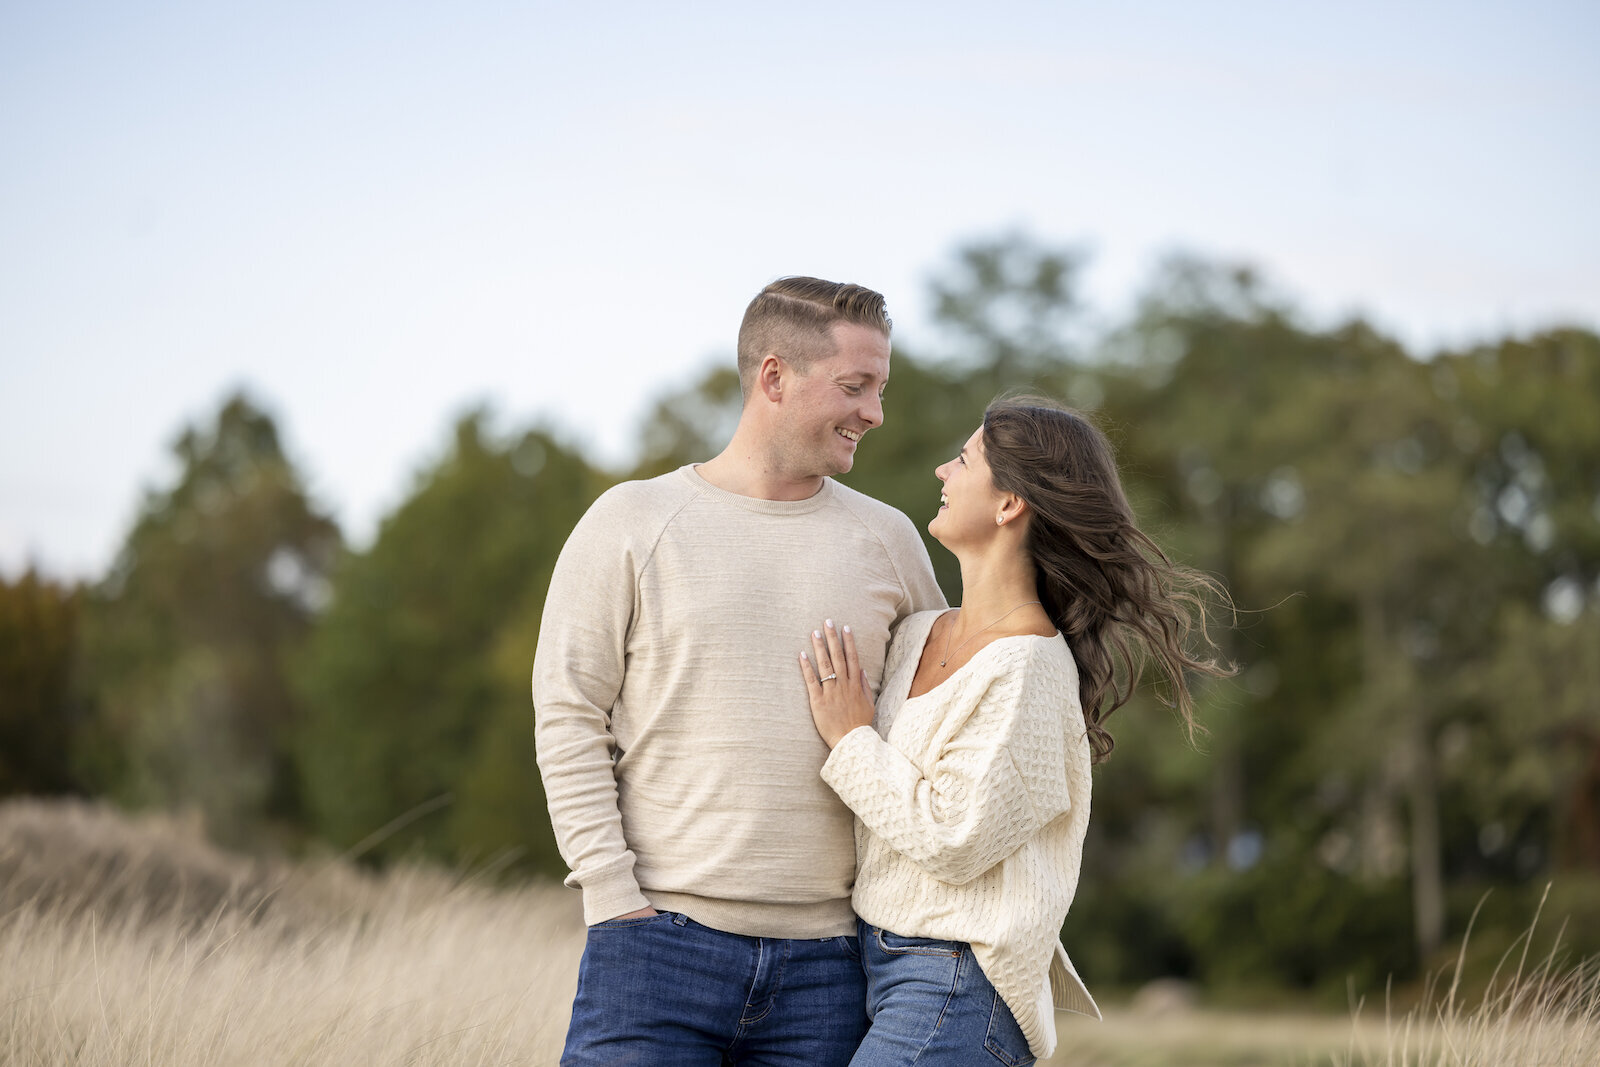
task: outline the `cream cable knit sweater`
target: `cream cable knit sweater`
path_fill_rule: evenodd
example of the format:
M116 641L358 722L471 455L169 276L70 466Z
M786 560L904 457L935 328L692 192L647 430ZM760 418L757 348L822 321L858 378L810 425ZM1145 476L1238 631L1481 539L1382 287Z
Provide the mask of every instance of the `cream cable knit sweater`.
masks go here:
M877 705L876 731L859 727L840 740L823 767L823 778L856 814L858 866L852 905L864 921L902 935L968 942L984 973L1010 1008L1037 1057L1049 1056L1056 1044L1053 1007L1100 1017L1059 942L1059 931L1076 889L1090 805L1090 751L1080 708L1076 665L1063 637L1016 636L992 641L934 690L911 699L907 692L938 610L907 618L891 646Z

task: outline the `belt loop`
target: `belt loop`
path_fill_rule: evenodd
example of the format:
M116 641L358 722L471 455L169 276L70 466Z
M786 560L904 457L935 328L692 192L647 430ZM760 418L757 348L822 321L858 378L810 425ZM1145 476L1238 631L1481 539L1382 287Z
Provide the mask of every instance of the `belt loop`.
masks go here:
M681 928L685 926L688 920L687 916L681 913L673 913L672 922Z

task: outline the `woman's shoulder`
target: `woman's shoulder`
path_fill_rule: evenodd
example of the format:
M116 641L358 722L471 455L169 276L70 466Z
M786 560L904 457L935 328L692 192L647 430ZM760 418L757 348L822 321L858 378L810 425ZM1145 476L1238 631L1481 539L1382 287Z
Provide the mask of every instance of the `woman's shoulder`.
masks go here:
M914 650L920 650L938 619L951 609L939 608L915 612L902 618L894 627L891 639L891 650L905 651L908 647Z
M1028 632L1000 636L982 646L980 652L985 653L986 667L991 673L1032 672L1076 674L1076 665L1066 641L1058 631L1046 634Z
M992 696L1022 707L1044 705L1076 708L1078 700L1078 676L1075 662L1064 638L1059 633L1049 636L1034 634L1012 635L998 639L981 650L969 667L973 669L974 681L983 681Z
M1084 728L1076 664L1066 640L1059 633L1053 636L1029 635L1010 639L1002 664L997 664L997 677L991 686L1004 692L1009 713L1007 742L1032 788L1046 788L1040 783L1053 783L1088 772L1089 754Z
M1051 687L1062 686L1076 700L1078 677L1076 661L1064 636L1058 633L1048 637L1033 635L1021 642L1026 659L1028 673L1033 684Z
M935 622L947 609L932 609L907 615L895 625L886 657L886 675L893 672L908 659L914 662L918 659Z
M1063 634L1057 632L1047 636L1035 635L1035 640L1030 643L1030 653L1034 660L1048 669L1066 672L1075 677L1077 672L1076 662L1069 645Z

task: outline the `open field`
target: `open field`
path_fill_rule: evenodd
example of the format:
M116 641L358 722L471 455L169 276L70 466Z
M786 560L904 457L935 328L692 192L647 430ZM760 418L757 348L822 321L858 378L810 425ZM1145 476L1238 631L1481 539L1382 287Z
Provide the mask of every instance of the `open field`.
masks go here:
M500 890L432 870L402 869L371 877L342 862L288 865L221 854L170 820L132 820L99 807L17 801L0 804L0 1064L160 1065L555 1064L583 939L577 894L553 885ZM1357 1024L1344 1017L1112 1009L1103 1024L1062 1016L1059 1064L1203 1067L1226 1064L1590 1064L1600 1041L1600 1006L1593 974L1545 977L1563 983L1573 1010L1564 1016L1528 1002L1502 1004L1493 1012L1460 1012L1447 1025L1385 1024L1381 1005Z

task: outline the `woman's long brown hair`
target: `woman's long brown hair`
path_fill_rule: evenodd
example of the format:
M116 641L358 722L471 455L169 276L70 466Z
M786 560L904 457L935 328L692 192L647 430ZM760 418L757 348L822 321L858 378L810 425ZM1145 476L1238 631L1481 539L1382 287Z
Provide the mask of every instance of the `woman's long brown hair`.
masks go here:
M1207 601L1230 605L1226 592L1213 578L1173 562L1138 526L1119 479L1113 451L1103 434L1082 415L1047 400L1032 397L996 400L985 412L983 442L995 487L1019 495L1031 509L1027 544L1034 560L1039 598L1068 643L1078 666L1082 709L1094 762L1104 762L1115 746L1104 720L1131 698L1149 661L1153 661L1191 739L1198 726L1188 682L1190 672L1224 677L1235 670L1218 659L1207 630Z

